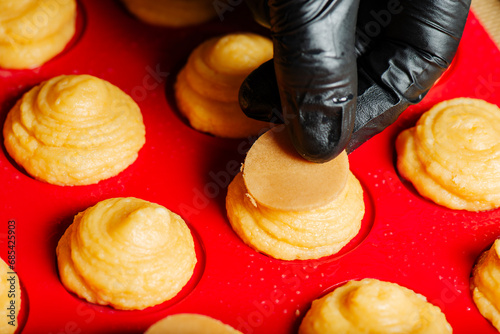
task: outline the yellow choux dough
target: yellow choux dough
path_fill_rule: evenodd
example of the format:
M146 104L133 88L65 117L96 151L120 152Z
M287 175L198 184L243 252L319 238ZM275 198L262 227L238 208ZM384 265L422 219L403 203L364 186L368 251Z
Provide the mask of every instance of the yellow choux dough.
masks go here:
M203 43L192 52L185 67L178 74L175 90L177 104L181 112L195 129L213 134L220 137L235 138L242 138L258 134L261 129L270 127L269 123L259 121L248 118L241 109L238 102L238 95L239 89L245 78L255 69L263 63L272 58L273 54L272 42L267 38L251 33L237 33L211 39Z
M317 164L304 160L293 147L287 135L280 126L268 131L255 142L247 155L242 172L237 175L229 186L226 201L226 206L228 218L234 230L247 245L274 258L288 260L318 258L336 253L358 234L365 211L362 187L357 179L349 170L347 154L343 152L338 158L324 164ZM316 196L316 190L320 196Z
M141 20L150 24L162 26L179 27L201 24L214 18L217 14L213 4L213 0L122 0L125 5L130 12Z
M398 155L397 166L402 176L410 180L421 195L430 199L434 202L452 209L456 209L472 211L481 211L499 208L500 202L500 108L481 100L465 98L459 98L440 103L422 115L416 126L402 132L397 138L396 147Z
M101 180L117 175L135 161L141 148L145 142L145 129L139 107L130 97L117 87L104 80L88 75L63 75L51 79L33 88L22 97L8 114L4 127L5 146L10 156L30 174L35 178L55 185L84 185L96 183Z
M335 334L339 333L348 334L431 334L452 333L452 328L439 308L427 302L425 297L397 284L371 279L365 279L358 281L351 281L340 287L320 299L313 301L311 309L307 313L299 328L299 334Z
M363 192L360 184L353 174L349 173L347 184L339 196L330 203L320 208L297 212L271 209L257 202L249 195L240 172L229 185L226 203L228 218L233 228L243 241L253 248L274 258L286 260L305 259L314 259L336 253L350 241L359 232L364 212Z
M0 305L1 309L0 313L1 317L0 326L0 333L5 334L14 334L19 324L19 313L21 306L21 291L18 277L3 260L0 259L0 277L1 281L0 288Z
M125 310L142 309L159 304L174 297L185 285L190 280L197 262L193 239L189 229L182 218L159 205L135 198L112 198L101 202L75 216L73 224L69 226L57 245L57 257L60 277L62 282L67 289L90 302Z
M206 316L198 314L175 314L177 315L172 315L165 318L152 325L144 334L222 334L240 334L242 333L216 319Z
M62 51L75 33L76 11L76 0L2 0L0 4L0 67L12 69L21 69L38 67Z
M480 257L477 264L474 268L471 280L471 288L473 296L473 299L481 314L492 323L495 328L500 332L500 245L500 240L496 240L490 250L486 251Z

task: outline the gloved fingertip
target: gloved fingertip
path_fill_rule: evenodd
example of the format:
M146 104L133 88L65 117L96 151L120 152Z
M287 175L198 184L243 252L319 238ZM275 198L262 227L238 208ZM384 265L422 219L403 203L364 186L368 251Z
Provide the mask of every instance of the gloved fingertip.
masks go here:
M283 123L282 112L279 91L274 70L273 60L270 60L259 67L255 70L245 79L240 88L239 93L239 100L240 106L244 113L249 117L257 120L275 123L279 124Z
M296 149L303 158L311 162L318 163L324 163L329 161L340 155L345 148L345 145L341 145L339 142L335 143L330 142L329 145L320 145L324 142L317 142L312 145L313 140L309 140L308 143L310 145L303 145L303 143L293 142Z
M320 111L303 113L302 117L293 117L287 127L292 143L300 155L311 162L320 163L328 162L336 157L346 148L351 136L352 128L346 124L342 124L342 115L349 112L352 107L352 103L350 103L347 109L339 108L336 110L331 110L338 117L333 117Z

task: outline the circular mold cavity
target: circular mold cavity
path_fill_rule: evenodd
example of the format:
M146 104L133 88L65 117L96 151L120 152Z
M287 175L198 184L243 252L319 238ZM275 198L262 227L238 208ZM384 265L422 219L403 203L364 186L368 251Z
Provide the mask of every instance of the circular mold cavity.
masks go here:
M428 198L421 195L410 180L407 179L402 176L397 166L397 153L395 148L394 146L393 161L393 166L398 179L406 190L414 197L423 202L426 202L430 204L444 208L446 207L440 205Z
M293 322L294 333L297 333L301 324L307 313L311 309L312 303L313 302L323 297L332 292L336 289L348 283L349 281L354 280L359 280L355 278L356 279L353 279L343 280L332 284L324 289L318 294L310 300L305 304L301 305L300 314L295 320L294 324Z
M396 139L399 134L404 131L410 128L415 126L421 115L419 115L417 119L409 126L402 129L397 135L391 143L393 148L392 159L392 164L396 175L399 180L404 187L408 191L415 197L423 201L437 205L436 203L420 194L411 181L403 177L400 172L397 165L398 156L395 144Z
M202 278L206 264L206 252L201 238L199 234L192 225L186 222L191 232L193 238L197 260L193 273L191 278L177 295L170 299L160 304L141 310L119 310L107 305L102 305L94 304L80 298L75 294L67 290L73 297L87 304L94 311L105 314L113 314L113 317L123 317L123 319L132 319L136 316L143 316L157 313L165 310L180 302L192 293ZM57 267L57 256L56 259L56 269ZM58 272L59 281L60 280L59 271Z
M6 146L5 148L3 133L0 137L1 141L3 153L8 162L14 167L17 172L23 175L32 180L37 181L34 177L33 177L20 165L13 159L7 151ZM16 175L15 178L18 179L20 175ZM3 122L2 124L2 130L3 128Z
M355 250L358 247L364 242L370 233L374 224L375 218L375 207L373 199L368 189L362 181L356 176L356 177L360 183L363 190L363 195L365 207L365 213L361 223L361 227L357 235L346 245L338 252L329 256L319 259L322 262L328 262L332 260L336 260Z
M402 185L413 195L417 197L425 200L430 201L422 196L413 185L411 181L403 177L399 171L397 164L398 157L395 145L393 145L393 161L392 161L395 172Z
M363 196L365 207L365 213L361 222L361 226L359 231L354 238L349 241L341 250L334 254L315 259L299 260L294 260L286 261L288 263L310 263L316 266L331 262L341 258L358 248L366 239L370 233L374 224L375 218L375 207L373 199L368 189L363 182L355 175L360 183L363 190ZM274 261L284 261L286 260L277 260L263 253L258 252L252 249L253 251ZM250 248L247 244L246 246Z
M77 1L77 10L76 25L75 34L62 51L49 61L54 60L68 52L77 45L84 33L86 26L87 22L87 18L86 11L81 1Z
M22 333L27 321L30 309L29 296L21 278L19 278L20 282L21 296L21 308L20 308L17 321L18 321L18 325L17 329L15 333Z

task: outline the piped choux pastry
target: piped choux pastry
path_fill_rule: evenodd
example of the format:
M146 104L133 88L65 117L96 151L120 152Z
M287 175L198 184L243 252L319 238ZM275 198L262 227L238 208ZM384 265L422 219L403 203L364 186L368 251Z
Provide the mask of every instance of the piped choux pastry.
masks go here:
M313 301L311 309L307 313L299 328L299 334L335 334L339 333L360 334L445 334L452 333L452 329L444 315L438 307L428 303L425 297L397 284L371 279L364 279L359 281L351 281L338 288L320 299Z
M397 166L401 175L410 181L421 195L439 204L451 209L474 211L482 211L494 209L500 207L500 108L494 105L478 99L458 98L452 100L441 102L422 115L416 126L402 132L396 140L397 160Z
M261 130L269 128L271 124L248 118L241 109L238 100L239 89L245 78L255 69L263 63L272 58L273 54L272 42L267 38L251 33L235 33L224 36L213 38L203 43L192 52L185 67L179 72L175 86L175 94L178 107L182 115L186 117L193 128L199 131L209 133L219 137L232 138L241 138L258 135Z
M197 261L193 239L190 230L182 218L162 206L136 198L112 198L98 203L75 216L73 223L68 228L57 245L57 256L59 272L62 283L69 291L92 303L111 306L117 309L130 310L140 310L162 303L175 297L187 283L193 274Z
M471 281L471 289L474 302L482 315L491 322L496 329L500 332L500 246L500 240L496 240L491 248L482 254L479 259L473 270Z
M217 15L213 0L121 0L131 13L142 21L153 25L169 27L182 27L196 25L209 21Z
M241 334L241 332L236 330L230 326L225 324L220 321L204 315L196 314L177 314L168 316L154 324L144 333L147 334L205 334Z
M344 152L334 160L323 164L317 164L305 160L296 152L282 126L263 134L253 145L246 157L242 172L237 175L229 186L226 201L227 212L230 224L241 239L251 247L274 258L287 260L319 258L337 253L358 234L365 211L362 186L349 169L347 154Z
M8 69L29 69L39 67L62 51L75 34L76 16L76 0L59 1L43 0L1 0L0 5L0 67Z
M106 81L89 75L62 75L44 82L28 91L16 104L8 114L3 130L6 149L10 156L32 176L39 180L53 184L65 186L93 184L116 175L125 169L137 159L139 151L145 142L145 128L139 107L129 96L117 87Z

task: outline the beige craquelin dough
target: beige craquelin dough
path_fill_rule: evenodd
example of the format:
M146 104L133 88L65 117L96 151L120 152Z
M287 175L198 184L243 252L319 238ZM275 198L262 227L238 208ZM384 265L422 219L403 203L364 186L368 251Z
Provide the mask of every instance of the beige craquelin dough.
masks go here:
M60 277L63 284L70 291L92 303L111 306L118 309L129 310L142 309L159 304L172 298L182 289L192 276L197 260L192 236L188 227L182 218L159 205L135 198L112 198L98 203L75 216L73 224L69 226L57 245L57 257Z
M145 128L139 107L130 97L117 87L104 80L88 75L63 75L48 80L33 88L22 97L8 114L4 127L5 147L12 158L35 178L55 185L83 185L92 184L116 175L125 169L136 160L139 151L145 142Z
M427 302L425 297L397 284L371 279L364 279L360 281L351 281L333 291L320 299L313 301L311 309L307 313L299 328L299 334L367 334L433 334L452 333L452 328L439 308Z
M226 201L227 215L234 230L244 242L253 248L274 258L288 260L318 258L336 253L358 234L364 214L363 190L358 180L349 170L347 156L345 152L332 161L321 165L306 161L298 155L283 132L269 131L258 139L247 154L243 171L236 176L229 186ZM343 175L339 180L335 175ZM316 192L322 195L316 196Z
M234 138L242 138L258 134L261 129L270 127L269 123L259 121L247 118L239 106L238 97L239 89L245 78L255 69L263 63L272 58L273 54L272 42L267 38L251 33L236 33L214 38L203 43L192 52L185 67L178 74L175 91L178 108L189 121L193 128L221 137Z
M141 20L150 24L169 27L181 27L200 24L208 21L214 18L217 14L215 9L213 0L122 0L125 5L130 12Z
M481 255L478 262L474 268L471 280L471 288L474 302L483 316L489 320L498 331L500 331L500 245L500 239L495 241L492 247Z
M419 193L437 203L452 209L475 211L481 211L493 209L500 207L500 108L481 100L466 98L459 98L440 103L422 115L416 126L402 132L397 138L396 147L398 156L397 165L399 171L403 177L411 181Z
M225 324L220 321L204 315L196 314L175 314L177 315L172 315L165 318L152 325L144 334L240 334L242 333Z
M22 69L38 67L62 51L75 33L76 11L76 0L1 0L0 5L0 67L11 69Z
M4 261L0 259L0 277L1 281L0 288L0 305L1 309L0 314L1 318L0 325L0 333L5 334L14 334L19 325L19 313L21 306L21 290L18 276L10 268Z

